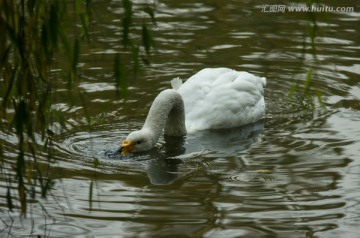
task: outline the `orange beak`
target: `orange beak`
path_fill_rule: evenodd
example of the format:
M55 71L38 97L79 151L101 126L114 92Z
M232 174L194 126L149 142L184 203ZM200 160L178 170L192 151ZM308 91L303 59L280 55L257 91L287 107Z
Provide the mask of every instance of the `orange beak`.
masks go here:
M127 140L126 140L122 142L120 150L121 154L127 154L132 152L134 148L135 144L135 142Z

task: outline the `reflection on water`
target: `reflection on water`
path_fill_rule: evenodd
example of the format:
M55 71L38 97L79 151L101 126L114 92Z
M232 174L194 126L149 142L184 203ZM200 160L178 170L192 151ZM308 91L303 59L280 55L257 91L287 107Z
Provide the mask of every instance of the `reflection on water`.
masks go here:
M203 1L199 4L188 1L157 1L157 24L153 30L157 49L151 57L151 64L145 67L143 74L129 83L128 98L117 98L114 87L112 72L114 55L119 49L119 25L121 1L97 1L97 24L93 27L94 47L82 46L83 54L80 60L81 88L86 94L89 113L96 123L91 129L84 125L85 117L79 105L71 109L67 101L60 101L52 107L69 119L64 128L57 129L53 151L56 161L49 176L55 179L56 184L51 196L32 203L27 219L20 219L16 210L8 212L6 202L6 187L11 186L16 192L16 185L0 180L0 237L42 236L47 237L95 237L99 236L150 237L359 237L359 204L360 104L358 26L359 6L354 3L355 11L351 13L339 13L319 14L316 19L320 32L316 40L317 65L312 54L303 50L308 22L307 13L261 13L261 6L267 1ZM203 131L180 138L165 137L157 145L155 149L147 153L109 158L104 151L115 150L130 131L141 128L151 103L159 91L170 87L169 81L175 77L187 78L202 68L223 66L267 76L268 82L266 89L267 115L263 121L236 129ZM297 79L301 90L309 67L316 68L314 86L321 91L324 106L315 105L315 111L308 110L309 99L299 95L290 99L286 93ZM9 176L16 177L10 168L16 155L16 138L10 133L0 131L0 140L6 150L4 168ZM94 183L91 207L89 201L90 180ZM329 0L328 5L351 4ZM59 88L58 98L66 98L63 89ZM135 10L142 4L134 3Z

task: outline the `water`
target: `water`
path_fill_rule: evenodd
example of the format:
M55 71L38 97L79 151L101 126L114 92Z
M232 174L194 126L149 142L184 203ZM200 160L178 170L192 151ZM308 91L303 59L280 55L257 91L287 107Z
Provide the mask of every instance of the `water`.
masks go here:
M315 67L314 55L308 52L310 39L305 39L309 22L307 13L261 13L262 4L273 4L266 1L206 1L201 3L166 1L157 2L156 20L157 24L153 31L156 48L151 57L151 65L144 67L143 74L130 82L127 99L117 97L112 74L114 53L120 49L120 1L97 2L96 13L97 24L93 30L95 48L83 44L80 68L81 76L80 88L86 93L86 101L90 115L98 124L90 131L85 125L85 116L79 105L68 111L69 106L65 100L54 105L54 110L59 110L67 117L66 131L59 129L55 137L54 153L57 160L53 165L50 176L56 180L56 186L49 197L32 203L26 219L20 219L17 212L8 212L6 206L6 183L0 180L1 237L17 237L33 235L56 237L170 237L359 237L360 213L359 199L360 175L360 108L359 5L353 1L355 12L318 14L317 23L320 29L316 42L316 56L320 63L316 68L315 87L320 91L325 105L320 106L315 96L315 110L309 110L309 98L296 93L294 98L288 98L289 89L298 79L301 92L308 68ZM105 151L116 149L129 132L141 127L153 98L162 90L170 87L169 80L175 77L187 78L202 68L223 66L250 72L268 79L266 90L267 114L263 121L234 130L206 131L187 136L183 141L163 137L155 150L140 155L110 158L104 155ZM1 141L10 149L6 155L7 167L11 166L16 140L13 135L0 132ZM350 3L327 0L327 5L340 6ZM89 190L93 180L93 200L89 203ZM59 87L58 98L65 98L64 91ZM307 51L303 54L304 41L308 42ZM140 19L145 15L140 12L135 16ZM98 167L93 166L96 158L100 163ZM140 8L141 4L135 4L135 8Z

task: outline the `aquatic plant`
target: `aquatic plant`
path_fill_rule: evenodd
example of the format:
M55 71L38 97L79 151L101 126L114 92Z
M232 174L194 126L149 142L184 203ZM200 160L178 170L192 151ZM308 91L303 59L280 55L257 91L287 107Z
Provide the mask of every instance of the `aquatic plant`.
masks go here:
M322 107L324 104L322 100L322 93L316 85L316 70L319 63L317 56L317 50L316 39L319 35L320 29L317 23L319 13L315 11L307 11L307 19L308 23L306 33L304 37L303 45L302 50L302 55L300 61L300 67L304 65L304 61L306 60L306 54L308 53L312 56L314 63L312 66L307 69L306 75L305 79L298 80L294 80L293 84L289 91L289 95L290 97L297 93L301 93L306 99L306 105L308 109L315 110L315 102L313 99L315 94L315 96ZM305 5L309 8L315 5L319 5L321 0L307 0ZM300 87L301 82L303 85ZM301 91L300 88L304 88Z
M51 148L53 144L54 132L51 126L56 122L60 124L64 123L62 115L51 109L56 99L54 92L59 84L67 84L69 96L69 106L74 98L83 98L77 86L78 78L78 65L80 57L81 43L91 42L91 28L93 24L93 2L89 0L66 1L62 0L39 1L35 0L0 0L0 117L0 131L13 135L11 144L16 144L16 149L7 144L0 144L0 178L7 183L6 199L9 211L19 206L21 214L26 216L29 199L36 200L39 193L42 197L46 197L55 183L49 175L49 169L54 159ZM141 32L134 32L132 17L133 13L132 2L128 0L122 0L122 6L124 13L122 20L122 42L125 50L130 51L128 61L132 62L132 67L121 62L126 56L117 53L114 60L114 78L120 93L126 93L127 79L131 73L136 76L140 68L140 61L147 62L147 57L153 45L146 22L141 23ZM64 77L55 77L54 73L56 58L61 56L68 65L63 69ZM155 23L153 9L149 6L145 6L144 10ZM138 34L142 41L141 45L131 40L131 34ZM86 105L82 100L82 105L86 115ZM80 26L70 24L74 19ZM7 135L0 135L5 142ZM92 120L87 116L88 124Z

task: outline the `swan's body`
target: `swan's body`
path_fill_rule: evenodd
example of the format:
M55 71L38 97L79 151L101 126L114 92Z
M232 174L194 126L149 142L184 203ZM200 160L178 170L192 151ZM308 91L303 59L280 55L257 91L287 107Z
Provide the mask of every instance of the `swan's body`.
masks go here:
M168 89L161 92L155 99L150 109L143 127L141 130L130 133L122 145L122 153L145 151L154 147L163 132L167 135L174 136L184 136L188 132L193 132L197 130L227 128L236 127L255 122L261 119L265 114L264 88L267 79L258 77L246 72L241 72L225 68L206 68L191 77L182 85L178 78L172 81L173 89Z

